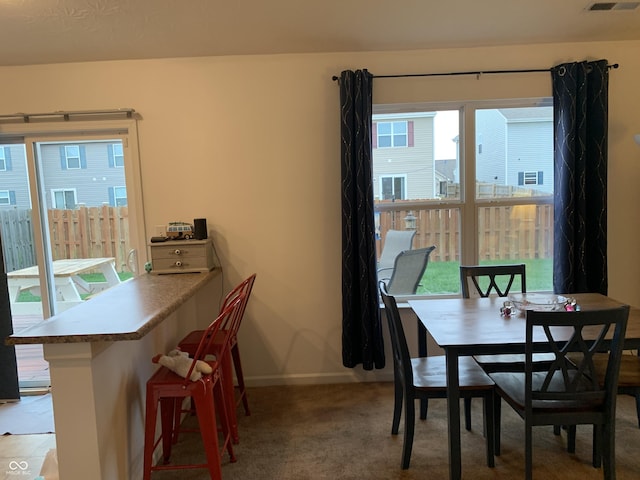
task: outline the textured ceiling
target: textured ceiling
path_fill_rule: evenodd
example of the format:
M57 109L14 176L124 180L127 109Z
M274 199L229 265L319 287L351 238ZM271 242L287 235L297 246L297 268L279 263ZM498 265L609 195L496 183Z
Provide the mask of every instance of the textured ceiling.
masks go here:
M630 11L588 12L589 0L283 0L77 0L0 0L0 65L18 65L103 60L194 56L395 50L538 43L625 40L640 40L640 8Z

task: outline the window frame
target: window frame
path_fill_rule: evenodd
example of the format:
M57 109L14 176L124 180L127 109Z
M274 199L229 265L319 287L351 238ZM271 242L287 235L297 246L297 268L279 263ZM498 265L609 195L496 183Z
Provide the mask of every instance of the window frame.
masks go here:
M76 208L78 204L77 193L77 189L73 188L52 188L51 191L51 202L52 208L57 209L71 209ZM65 202L64 206L58 206L56 194L62 193ZM67 194L72 194L74 203L73 207L67 206Z
M459 209L461 221L460 226L460 264L474 265L479 263L478 221L480 209L489 205L511 207L519 205L538 205L553 204L553 196L476 198L476 163L478 153L476 135L476 110L485 109L518 108L550 106L551 97L545 97L447 102L417 102L402 104L373 104L373 115L398 115L420 112L434 112L442 110L459 110L459 155L460 197L442 197L434 199L412 201L406 204L406 208L411 208L428 210L449 209ZM400 301L423 298L456 297L460 294L447 294L425 295L421 294L397 296ZM390 206L376 207L376 211L383 211ZM526 204L521 198L526 198Z

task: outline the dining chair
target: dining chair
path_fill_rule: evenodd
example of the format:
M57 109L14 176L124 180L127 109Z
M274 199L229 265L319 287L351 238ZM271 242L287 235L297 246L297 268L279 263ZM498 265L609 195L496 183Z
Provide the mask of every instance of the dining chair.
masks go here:
M401 469L409 469L415 426L415 401L447 397L446 364L444 356L432 356L411 358L395 297L389 294L385 282L379 281L379 287L385 310L392 345L394 369L394 408L392 424L392 434L397 436L404 403L404 436ZM494 426L493 407L494 385L490 377L469 357L460 357L459 364L460 398L475 397L482 397L484 402L484 421L486 428L486 447L487 465L494 468ZM426 419L427 411L425 408L421 413L421 419Z
M222 312L238 295L243 295L243 302L239 307L232 322L229 340L229 347L226 357L222 358L223 376L228 414L230 418L232 427L232 436L234 443L238 443L239 439L237 424L236 408L242 402L246 416L251 414L249 407L241 362L238 340L237 336L256 277L254 273L241 282L226 295L221 308ZM192 356L196 352L205 330L194 330L187 334L178 344L178 348ZM217 360L220 356L227 333L224 327L217 334L210 344L206 354L214 356ZM238 386L234 388L233 381L232 362ZM236 390L238 394L236 399Z
M231 332L231 324L243 302L245 295L241 294L233 299L204 331L186 375L182 377L167 367L161 366L146 383L145 424L143 467L143 480L150 480L153 471L175 469L204 468L208 470L211 479L221 480L221 455L226 449L232 462L236 461L232 445L231 429L222 382L222 359L229 347ZM170 464L172 447L179 424L182 401L190 398L194 403L200 433L206 456L206 464ZM220 354L214 361L208 360L213 372L204 375L194 382L190 378L198 361L207 361L207 354L219 332L225 332ZM153 453L159 444L162 444L162 463L153 465ZM159 437L156 441L156 426L159 407L161 429ZM221 422L222 439L220 443L216 417Z
M387 288L390 295L412 295L416 293L428 264L430 254L437 247L431 246L429 247L402 251L396 256L392 273L390 279L379 275L378 279L386 282Z
M526 266L522 264L515 264L511 265L488 265L460 266L461 293L463 298L486 297L493 295L500 297L507 297L514 287L520 293L526 293ZM486 371L522 370L524 366L524 355L516 354L488 354L473 356L479 365ZM553 357L546 354L535 355L535 361L552 361Z
M413 249L412 248L413 239L416 233L416 230L388 230L384 238L384 244L377 266L378 275L384 275L389 276L393 270L395 259L400 252Z
M525 422L525 479L532 480L532 428L539 425L593 425L593 461L602 458L604 478L610 480L615 479L615 418L617 385L624 338L630 308L625 305L620 307L598 310L573 312L561 311L526 311L525 333L525 367L523 372L495 372L489 374L495 383L497 392ZM605 346L605 337L612 334L612 338L608 347L605 376L602 384L598 380L593 359L594 354L603 350ZM534 370L533 350L553 353L555 359L546 371ZM578 353L575 361L569 361L566 355L570 352ZM496 430L496 444L500 444L500 431Z
M640 429L640 356L636 353L634 354L623 354L621 357L617 388L617 394L621 394L632 395L635 399L637 420ZM604 385L608 359L608 353L595 353L593 356L594 371L601 385ZM567 451L575 454L576 429L573 425L567 427ZM572 361L577 362L582 356L577 353L571 353L566 356ZM593 465L599 468L601 460L600 458L594 458ZM559 433L558 428L556 433Z

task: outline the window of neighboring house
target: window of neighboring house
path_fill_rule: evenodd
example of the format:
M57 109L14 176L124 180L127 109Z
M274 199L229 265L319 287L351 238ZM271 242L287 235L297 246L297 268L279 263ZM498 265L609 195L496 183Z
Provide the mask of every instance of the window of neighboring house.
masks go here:
M378 148L406 147L410 146L409 137L409 122L405 121L397 121L395 122L376 122L376 128L377 140L376 144Z
M375 200L376 228L379 233L378 256L383 251L386 231L416 229L412 248L437 247L430 255L426 271L420 280L416 295L460 295L459 268L461 264L502 264L525 263L527 270L527 291L551 291L553 262L553 110L550 98L535 99L427 104L374 105L373 121L380 131L381 124L412 123L415 146L409 150L373 149L373 172Z
M76 189L53 189L52 192L52 196L53 208L58 209L72 209L76 208L77 203L76 198Z
M5 147L0 147L0 171L6 171L7 169L7 164L6 160Z
M124 167L124 158L123 147L122 143L113 144L109 145L109 149L108 153L109 157L109 167Z
M80 169L81 167L80 147L77 145L64 145L64 152L66 163L66 169Z
M384 176L380 178L380 183L381 199L386 200L406 199L405 188L405 176Z
M0 190L0 206L11 205L11 198L10 191L6 190Z
M523 172L518 172L518 185L543 185L543 171L527 171Z
M109 194L111 199L111 206L127 206L127 196L126 187L122 186L118 187L112 187Z

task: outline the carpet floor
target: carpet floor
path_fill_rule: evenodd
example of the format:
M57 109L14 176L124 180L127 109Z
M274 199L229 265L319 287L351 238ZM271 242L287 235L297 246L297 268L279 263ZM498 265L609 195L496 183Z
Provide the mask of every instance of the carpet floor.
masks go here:
M360 383L333 385L261 387L247 390L252 416L246 416L239 410L240 443L234 447L238 462L230 463L226 454L223 459L223 479L228 480L321 480L325 479L384 480L444 479L448 478L448 442L445 400L432 400L429 404L429 418L425 421L417 420L411 465L408 470L400 470L403 439L403 425L397 437L390 434L393 405L393 388L391 383ZM473 404L473 427L471 432L462 429L462 470L464 479L524 479L524 423L504 402L502 410L502 455L496 458L496 468L486 467L485 441L482 435L482 400L474 399ZM591 467L591 428L579 426L575 454L566 453L566 432L559 436L553 435L552 427L535 427L534 432L534 480L580 480L603 479L603 471ZM637 421L634 398L619 395L616 428L616 471L618 480L637 480L640 476L640 432ZM204 456L199 434L184 433L175 447L172 463L204 462ZM196 480L210 478L204 469L154 473L153 480ZM185 423L194 422L193 418L186 418Z

